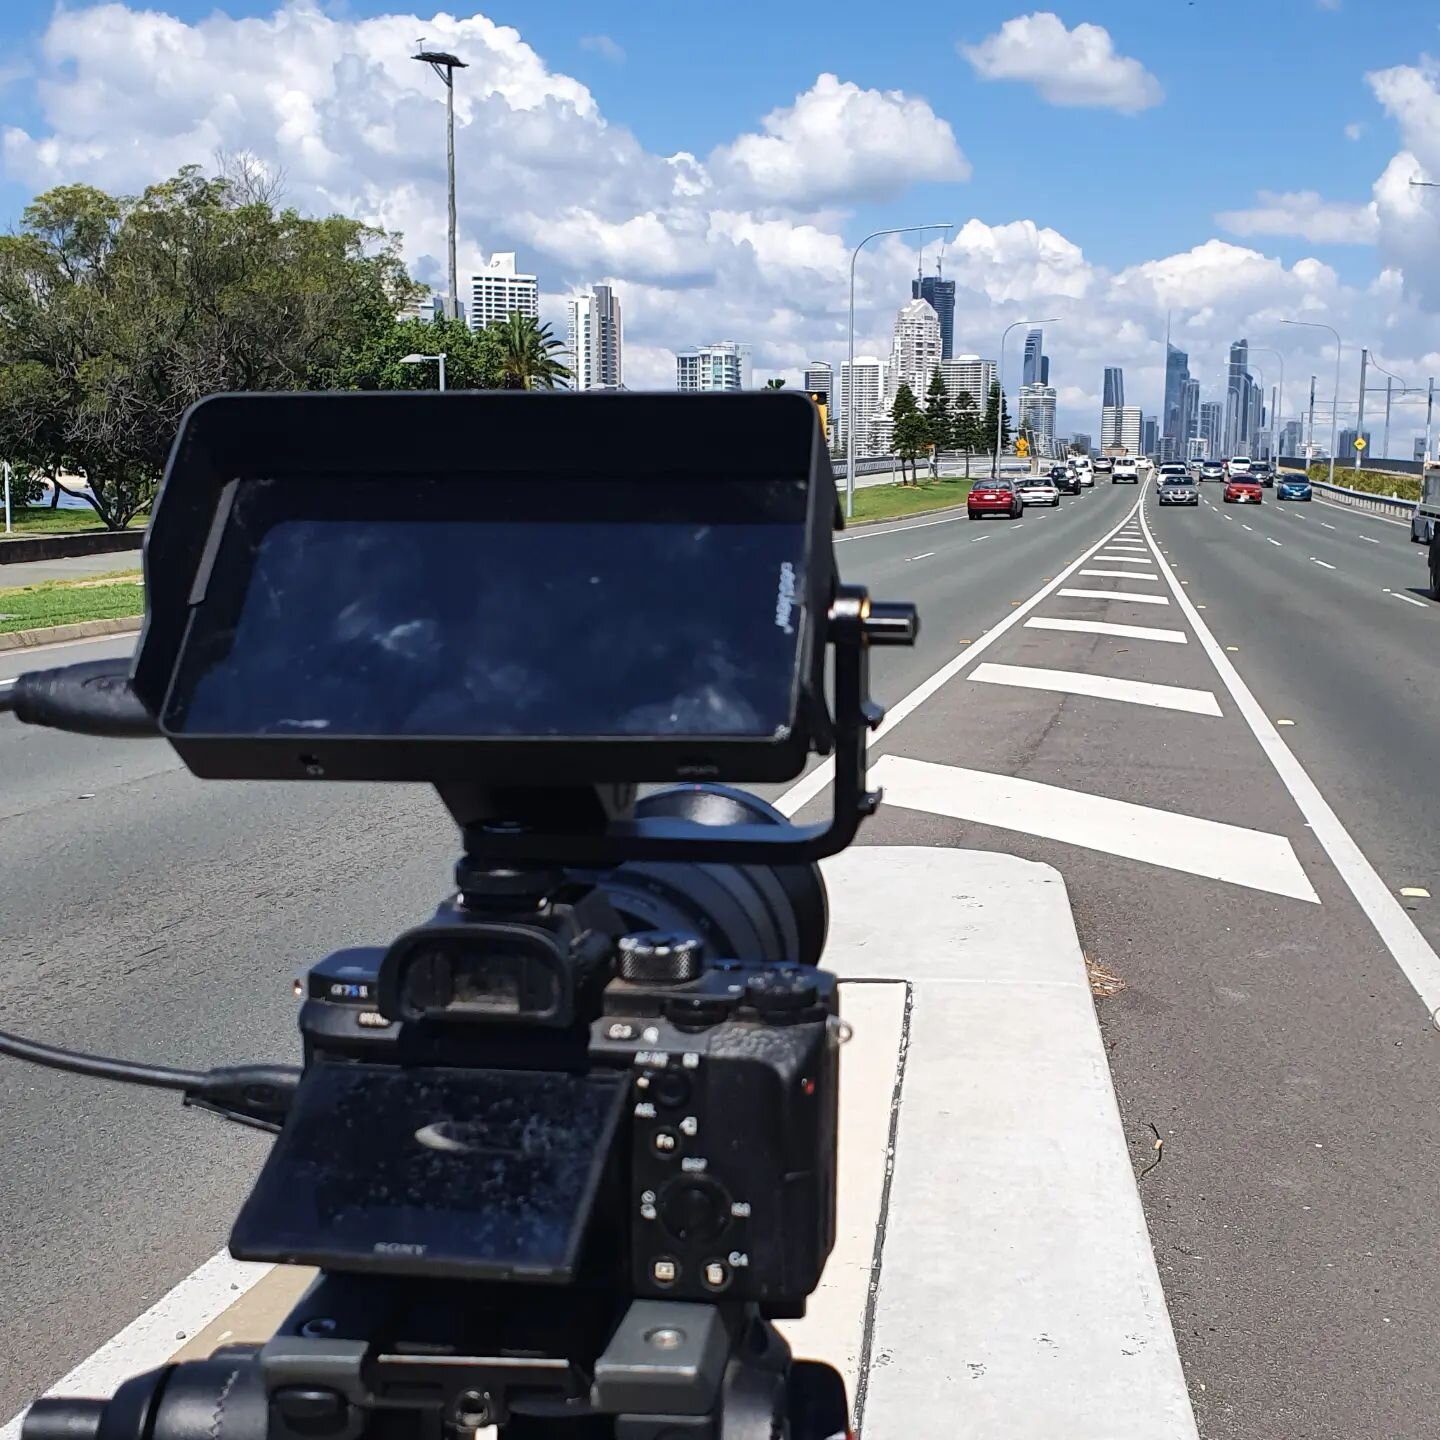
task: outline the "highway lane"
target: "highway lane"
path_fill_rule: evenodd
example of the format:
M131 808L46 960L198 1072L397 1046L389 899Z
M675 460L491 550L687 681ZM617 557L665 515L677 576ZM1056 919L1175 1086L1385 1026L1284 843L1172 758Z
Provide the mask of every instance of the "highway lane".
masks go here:
M456 846L448 817L426 789L199 784L156 742L105 742L33 731L0 720L0 849L7 965L0 969L0 1027L85 1048L183 1065L296 1056L289 982L296 971L337 945L382 940L428 913L445 889ZM0 1356L0 1415L6 1415L92 1350L218 1249L266 1145L263 1138L181 1110L170 1097L80 1081L4 1062L6 1104L0 1111ZM1102 488L1013 524L935 517L853 531L840 544L841 571L887 597L916 599L927 617L917 649L877 653L873 687L887 701L905 694L1113 524L1133 501L1133 491ZM0 676L36 665L123 651L130 642L113 640L0 660Z

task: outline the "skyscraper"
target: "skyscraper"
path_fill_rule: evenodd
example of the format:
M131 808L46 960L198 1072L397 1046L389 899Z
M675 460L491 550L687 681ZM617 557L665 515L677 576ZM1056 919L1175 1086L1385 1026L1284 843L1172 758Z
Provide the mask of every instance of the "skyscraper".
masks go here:
M1102 407L1100 433L1100 444L1103 453L1119 446L1122 415L1121 407L1110 405Z
M1198 437L1199 427L1200 386L1197 380L1191 378L1186 381L1181 400L1181 416L1182 454L1176 458L1186 458L1189 454L1190 442Z
M962 392L968 393L976 408L983 411L996 376L995 362L975 355L964 355L951 359L942 361L940 367L946 389L952 400Z
M1131 456L1143 453L1141 448L1142 432L1142 412L1139 406L1125 406L1120 408L1120 443Z
M677 352L677 389L681 391L732 391L752 388L751 348L749 344L722 341Z
M1153 417L1142 417L1141 434L1141 453L1151 457L1160 454L1159 445L1159 428L1157 418ZM1162 454L1162 459L1175 457L1167 457Z
M1055 445L1056 392L1053 387L1037 383L1021 386L1019 406L1020 429L1026 432L1034 454L1045 456L1053 454Z
M933 373L941 365L941 336L938 316L929 302L923 299L913 299L898 310L895 323L890 361L887 373L887 399L892 401L902 383L907 384L918 399L923 399Z
M471 275L470 287L469 322L471 330L479 330L517 313L538 320L538 281L535 275L518 273L515 252L494 253L484 269Z
M826 438L827 444L834 445L837 433L839 397L835 391L835 381L832 366L827 362L811 360L804 373L804 388L809 395L824 394L828 425Z
M1185 442L1189 437L1185 428L1185 391L1190 382L1187 353L1167 342L1165 385L1160 434L1167 443L1161 453L1164 460L1183 459Z
M1071 439L1071 445L1077 452L1088 454L1092 448L1092 436L1085 432L1074 432Z
M623 330L620 304L611 287L603 284L594 286L591 294L573 297L567 301L569 365L572 371L571 387L576 390L617 389L622 387L622 358Z
M1102 406L1106 408L1117 408L1124 405L1124 396L1123 370L1119 367L1107 367L1104 371L1104 384Z
M840 419L842 444L849 446L850 425L854 423L854 445L857 453L863 454L871 416L882 404L885 386L884 362L877 356L857 356L854 363L842 362L840 386Z
M1040 383L1048 386L1050 383L1050 357L1042 353L1041 360L1041 370Z
M1290 420L1281 425L1280 452L1281 456L1290 457L1301 457L1304 442L1303 437L1303 422L1299 420ZM1423 438L1417 442L1416 460L1424 457L1417 451L1423 450Z
M1204 445L1205 458L1214 459L1223 459L1224 419L1224 406L1219 402L1202 402L1199 408L1199 436Z
M1254 402L1252 391L1256 388L1248 370L1248 340L1242 339L1230 345L1223 439L1223 452L1225 456L1247 454L1251 445Z
M1028 331L1026 336L1022 372L1022 386L1047 383L1043 377L1044 370L1043 359L1043 330L1036 328Z
M939 322L941 342L941 358L948 359L952 357L956 282L942 279L937 266L937 274L933 276L921 276L912 281L912 298L925 300L935 311Z
M1337 463L1348 463L1354 465L1356 461L1355 441L1361 433L1355 427L1347 427L1339 431L1337 442ZM1370 444L1371 433L1367 430L1363 432L1367 450Z

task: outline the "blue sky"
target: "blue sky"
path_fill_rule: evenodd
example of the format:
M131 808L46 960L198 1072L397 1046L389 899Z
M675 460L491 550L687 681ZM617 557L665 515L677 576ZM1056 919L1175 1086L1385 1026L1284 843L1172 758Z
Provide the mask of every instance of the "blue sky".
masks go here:
M980 221L951 260L973 291L964 322L985 335L1020 313L1065 313L1075 359L1061 409L1088 407L1103 363L1126 363L1144 388L1167 308L1205 366L1243 329L1276 330L1267 298L1373 327L1372 343L1418 368L1432 365L1429 329L1406 320L1440 305L1423 280L1426 229L1403 193L1367 215L1374 185L1404 146L1440 169L1440 76L1423 57L1440 49L1440 7L1430 0L1095 0L1030 13L1022 3L981 1L901 13L870 4L711 7L496 0L450 8L456 22L388 0L321 5L339 54L347 45L374 62L364 22L402 14L415 35L459 23L457 48L479 46L473 16L515 27L532 73L522 87L576 109L545 154L535 149L528 99L462 135L462 250L519 248L549 294L606 277L628 295L627 338L646 377L660 377L674 347L748 327L760 368L794 374L808 352L833 355L843 329L843 249L870 228L922 220ZM0 126L9 132L0 165L0 212L9 224L42 184L80 177L121 190L139 184L145 157L207 159L196 133L265 153L278 128L264 85L264 67L290 58L278 40L230 98L224 52L243 32L215 41L215 13L275 24L279 0L149 0L211 46L194 75L199 97L177 81L174 54L157 60L140 2L103 12L11 0L0 8ZM734 161L742 137L765 135L764 116L800 106L826 72L863 94L880 124L898 91L927 136L949 131L950 156L929 166L896 160L893 186L863 167L833 185L808 179L844 168L846 145L790 136L788 163L810 193L793 199ZM358 204L404 232L415 269L433 279L433 115L400 103L375 128L398 124L409 167L367 144L342 157L350 187L279 150L300 204ZM984 79L960 48L989 42L1023 20L1048 23L1070 42L1086 28L1154 91L1144 108L1127 107L1112 82L1107 100L1078 105L1033 79ZM862 341L883 348L907 261L898 247L861 263ZM680 150L698 157L704 200L655 193L653 176ZM381 102L365 79L316 125L335 152L337 115L374 119ZM1300 197L1280 207L1303 218L1238 224L1217 215L1256 210L1260 191ZM1421 98L1381 100L1366 75L1399 67ZM326 85L324 43L289 83ZM125 20L87 50L99 13ZM754 248L751 272L730 265L733 247ZM1305 218L1317 206L1335 208L1332 227ZM485 38L502 69L517 51ZM391 50L413 38L397 19ZM1320 363L1319 345L1294 370ZM695 254L689 268L666 250Z

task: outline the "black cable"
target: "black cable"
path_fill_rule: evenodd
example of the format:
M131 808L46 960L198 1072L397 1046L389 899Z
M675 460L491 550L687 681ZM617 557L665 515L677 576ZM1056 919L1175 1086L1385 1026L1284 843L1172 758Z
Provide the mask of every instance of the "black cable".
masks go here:
M185 1091L201 1088L208 1078L206 1073L143 1064L98 1056L47 1045L0 1031L0 1054L72 1073L134 1084Z

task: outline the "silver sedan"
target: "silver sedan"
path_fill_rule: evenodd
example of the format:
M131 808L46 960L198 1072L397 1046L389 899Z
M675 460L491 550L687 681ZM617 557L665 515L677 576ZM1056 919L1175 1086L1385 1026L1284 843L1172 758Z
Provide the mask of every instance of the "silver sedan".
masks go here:
M1199 490L1196 482L1187 476L1176 476L1170 475L1163 478L1157 489L1157 503L1161 505L1186 505L1199 506Z

